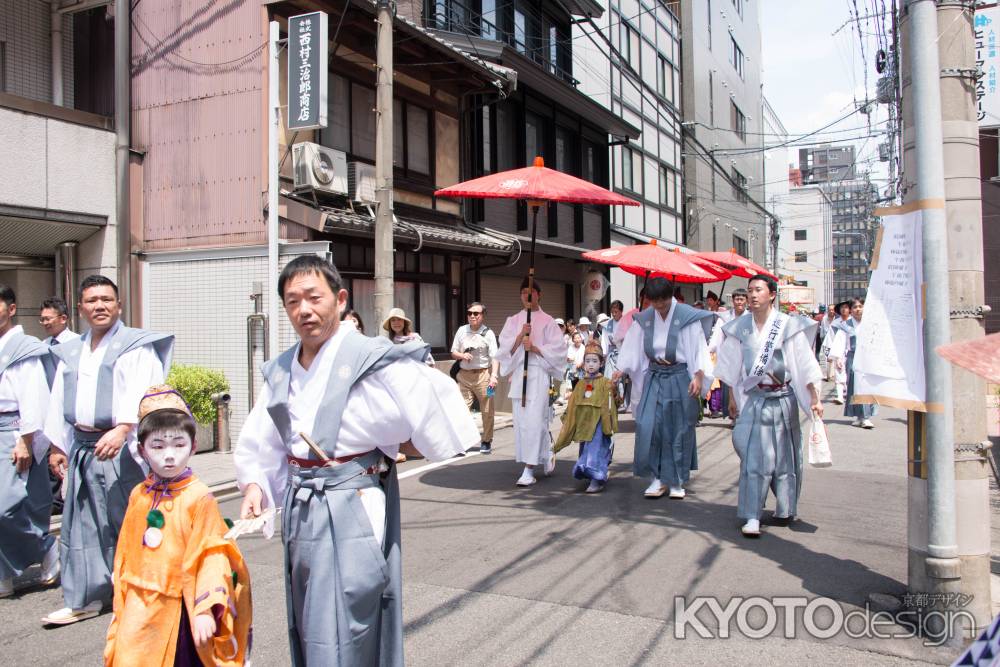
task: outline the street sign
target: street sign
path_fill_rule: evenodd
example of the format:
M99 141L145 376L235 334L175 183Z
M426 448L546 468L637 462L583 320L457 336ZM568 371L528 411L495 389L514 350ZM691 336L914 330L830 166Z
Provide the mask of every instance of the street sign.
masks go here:
M976 109L980 127L1000 127L1000 89L998 89L998 74L1000 74L1000 44L998 44L998 33L1000 33L1000 8L995 5L988 7L977 7L973 18L976 54L976 64L980 70L976 83Z
M288 108L287 125L289 130L307 130L327 127L328 57L328 18L326 12L318 11L290 17L288 21L288 76L287 80Z

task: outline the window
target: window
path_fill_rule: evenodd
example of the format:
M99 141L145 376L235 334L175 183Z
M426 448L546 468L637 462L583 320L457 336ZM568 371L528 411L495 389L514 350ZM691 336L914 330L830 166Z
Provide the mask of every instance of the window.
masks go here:
M709 125L714 128L715 123L714 118L714 76L712 71L710 69L708 78L709 100Z
M802 241L807 240L807 230L803 229L794 230L794 240L798 241Z
M741 140L746 141L746 117L738 107L731 99L731 128Z
M673 69L669 62L662 56L658 56L657 61L657 91L659 95L670 100L672 94L673 86Z
M642 157L630 148L622 147L622 186L626 189L641 194L643 191Z
M534 158L538 156L545 156L545 128L543 119L539 116L531 112L525 112L525 165L529 165L533 164Z
M514 24L513 39L515 48L522 53L526 53L527 48L526 43L527 39L526 34L526 17L523 11L519 9L514 9Z
M492 39L497 39L497 30L498 18L496 8L496 0L481 0L480 35L485 38Z
M678 199L677 195L678 191L678 175L672 170L664 166L660 166L660 202L670 208L675 210L679 210Z
M571 130L563 127L557 127L555 133L555 169L564 173L573 174L577 173L575 163L575 152L574 148L576 144L575 135Z
M734 37L730 35L731 46L730 50L729 59L731 63L741 79L744 78L744 55L737 43Z
M808 253L805 251L798 251L794 253L794 261L797 263L804 263L808 261Z
M627 64L631 66L634 70L638 71L638 67L640 55L640 39L638 33L625 22L621 21L621 53Z
M492 107L487 105L482 108L480 129L481 133L482 158L481 167L483 173L490 173L492 170L492 159L493 155L492 146L491 123L491 111Z
M735 249L737 253L745 257L749 257L748 244L746 240L736 235L733 235L733 243L732 247Z
M708 44L708 48L710 52L712 48L712 4L711 0L706 0L707 10L707 22Z
M375 90L356 84L351 84L351 151L354 155L374 161L375 153L376 114L373 112L376 105Z
M733 182L733 192L734 198L737 202L745 204L747 203L749 199L746 189L747 181L746 177L733 167L731 175Z

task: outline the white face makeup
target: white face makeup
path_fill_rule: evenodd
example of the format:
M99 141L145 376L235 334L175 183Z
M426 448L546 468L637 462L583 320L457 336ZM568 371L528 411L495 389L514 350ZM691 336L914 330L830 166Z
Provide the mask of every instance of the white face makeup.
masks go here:
M587 354L584 358L584 362L583 367L586 373L591 374L595 374L599 371L601 363L600 357L594 354Z
M165 430L155 432L149 436L141 449L144 458L154 473L161 478L171 479L181 474L186 468L193 451L192 441L186 432L179 430Z

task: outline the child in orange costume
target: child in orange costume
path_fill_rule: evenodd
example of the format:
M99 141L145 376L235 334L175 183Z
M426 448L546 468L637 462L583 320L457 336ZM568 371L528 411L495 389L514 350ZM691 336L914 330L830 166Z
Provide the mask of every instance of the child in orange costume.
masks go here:
M194 476L187 464L195 446L195 423L180 395L165 384L150 388L140 404L138 434L140 452L152 471L132 492L120 535L115 559L113 615L105 650L106 666L201 665L244 665L250 651L251 599L248 570L235 543L223 538L228 528L208 487Z

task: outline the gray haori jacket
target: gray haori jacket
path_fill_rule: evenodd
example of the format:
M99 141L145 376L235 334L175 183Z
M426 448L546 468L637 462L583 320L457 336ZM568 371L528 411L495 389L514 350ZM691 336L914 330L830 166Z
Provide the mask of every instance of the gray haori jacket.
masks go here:
M679 333L684 327L695 322L700 322L707 340L711 333L716 316L714 312L697 309L682 303L676 302L670 315L672 319L667 337L665 360L671 363L675 363ZM657 358L653 349L654 323L654 318L658 316L654 308L649 307L634 316L633 322L638 324L642 328L644 336L644 350L647 356L651 361Z
M730 321L723 325L722 331L727 336L736 338L741 342L742 358L745 373L750 374L758 352L754 346L754 324L752 314L748 311L741 316ZM805 333L810 345L814 344L815 338L819 323L799 315L788 315L788 321L784 326L782 343L801 331ZM772 355L768 370L780 383L788 382L782 346L779 344Z
M422 363L430 351L430 346L420 340L396 345L384 337L368 337L356 331L350 331L344 335L332 366L334 377L330 378L322 401L311 438L329 457L334 458L342 416L347 404L348 395L353 385L368 375L398 361L409 358ZM292 365L301 347L295 344L275 359L265 364L262 373L272 392L267 409L278 432L287 447L294 437L288 408L289 392Z
M35 358L40 359L45 370L47 380L50 388L54 378L55 364L53 359L50 355L50 348L34 337L22 333L14 336L8 343L4 353L0 360L0 377L9 368L28 360Z
M113 429L114 370L117 360L123 355L146 345L152 345L165 369L169 369L172 353L174 336L146 331L141 329L122 326L105 354L98 374L98 389L94 413L95 419L94 427L101 430ZM49 348L53 356L64 364L63 374L64 386L64 417L68 424L76 424L76 405L80 354L86 341L82 336L65 343Z

